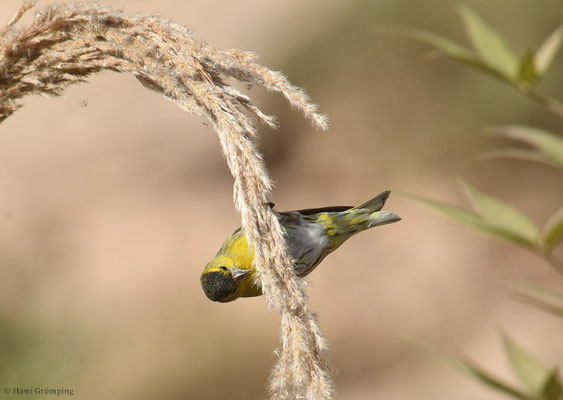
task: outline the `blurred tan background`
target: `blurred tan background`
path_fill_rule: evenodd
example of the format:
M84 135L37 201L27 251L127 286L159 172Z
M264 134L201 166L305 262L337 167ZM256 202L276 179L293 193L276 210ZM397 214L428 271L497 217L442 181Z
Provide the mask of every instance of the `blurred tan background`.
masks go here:
M70 88L63 99L25 98L25 107L0 125L0 386L71 387L77 399L261 399L279 337L277 313L267 311L262 297L221 304L208 301L198 284L201 270L240 221L232 205L232 181L212 129L140 85L134 78L107 72L91 78L89 84ZM425 46L397 37L374 35L371 27L380 24L398 24L428 29L464 41L456 11L457 0L253 1L105 0L104 4L130 12L154 12L192 27L199 37L218 47L236 47L257 51L266 67L283 70L294 84L302 85L332 121L329 133L316 132L298 113L291 112L281 97L253 89L250 93L264 110L278 116L282 126L277 133L262 127L262 148L276 187L273 199L279 209L359 204L385 189L409 192L464 205L456 180L463 175L479 187L512 202L542 225L562 202L561 172L545 166L513 161L476 161L475 154L500 144L480 135L483 126L523 122L560 130L559 122L539 107L491 79L444 60L427 62ZM504 378L511 379L498 336L499 328L548 363L562 363L561 320L511 300L501 278L527 279L561 289L561 280L539 259L518 248L452 224L428 210L395 194L386 206L404 218L400 223L374 229L355 237L327 259L311 277L308 292L330 346L339 399L502 399L463 377L408 343L406 337L416 337L449 349L460 349ZM465 2L508 36L519 51L535 46L563 20L563 7L554 0L469 1ZM563 99L563 56L559 56L540 90ZM8 21L21 2L9 0L0 8L0 21Z

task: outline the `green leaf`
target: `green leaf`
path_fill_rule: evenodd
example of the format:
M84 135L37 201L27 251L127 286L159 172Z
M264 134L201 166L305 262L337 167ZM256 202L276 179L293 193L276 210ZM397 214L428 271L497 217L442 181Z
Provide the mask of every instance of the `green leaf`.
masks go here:
M551 372L546 383L544 385L542 392L542 398L548 400L560 400L563 393L563 386L559 377L558 370L556 367Z
M424 349L464 374L481 383L491 388L508 395L516 399L525 400L533 400L533 397L512 386L511 384L504 382L467 358L462 356L449 354L425 343L414 342Z
M502 36L489 25L477 14L467 6L461 4L459 10L465 26L466 31L475 49L479 54L484 62L496 70L509 79L515 79L518 69L518 59L512 50L508 45Z
M563 317L563 294L554 290L524 282L519 282L507 281L506 283L512 290L516 298L521 301L535 307L543 310L560 317Z
M540 77L544 75L547 70L550 66L556 55L563 41L563 25L560 26L545 40L536 53L534 57L534 63L536 67L537 72Z
M413 28L397 26L380 26L375 28L379 32L397 35L420 41L430 45L440 50L445 54L453 58L468 59L477 59L474 53L461 45L449 39L431 32Z
M478 156L483 159L498 158L509 158L522 160L533 161L543 163L554 166L558 166L547 160L544 154L538 151L521 148L508 148L504 149L500 149L487 151Z
M505 334L503 334L503 341L508 360L515 375L520 381L523 384L534 394L540 396L546 383L547 383L551 372L535 357L520 347Z
M479 215L459 207L413 195L406 195L410 198L437 211L451 220L473 228L488 234L523 245L527 247L535 246L535 244L532 245L528 240L502 227L492 224Z
M496 69L485 63L475 55L472 51L457 43L449 39L431 32L426 31L413 28L393 26L377 26L374 31L387 34L392 34L405 37L425 43L433 47L451 59L455 60L468 66L482 71L500 80L507 81L506 77Z
M526 51L522 56L519 63L518 76L518 80L523 83L533 86L538 80L539 76L536 70L534 56L532 52Z
M513 125L514 126L499 126L490 128L487 131L491 136L500 137L517 141L524 143L534 148L542 154L545 162L563 169L563 138L551 132L541 129L533 127Z
M561 207L548 221L544 229L544 234L543 241L545 249L549 251L555 247L563 241L563 207Z
M477 211L490 225L496 227L501 231L505 231L505 238L517 241L530 247L535 248L539 242L540 234L538 228L528 217L512 206L492 196L480 191L467 182L462 181L462 187Z
M479 226L485 223L481 217L471 212L459 207L413 195L407 195L411 198L417 201L434 209L449 218L456 222L466 225L475 226Z

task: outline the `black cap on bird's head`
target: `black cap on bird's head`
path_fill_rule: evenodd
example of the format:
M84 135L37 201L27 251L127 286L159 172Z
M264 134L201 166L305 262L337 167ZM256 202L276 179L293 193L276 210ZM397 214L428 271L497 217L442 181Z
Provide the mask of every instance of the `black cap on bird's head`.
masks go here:
M242 270L235 268L229 270L225 267L221 267L218 269L204 272L201 276L201 285L206 295L210 300L220 302L228 302L234 300L238 297L236 294L239 281L251 270Z
M225 273L222 271L212 271L206 273L201 276L201 285L207 297L213 301L225 301L236 289L236 283L229 273Z

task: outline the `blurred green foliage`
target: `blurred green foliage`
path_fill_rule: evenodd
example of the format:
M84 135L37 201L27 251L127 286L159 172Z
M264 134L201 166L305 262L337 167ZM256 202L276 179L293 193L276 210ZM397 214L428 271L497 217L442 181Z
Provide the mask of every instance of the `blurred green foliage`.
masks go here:
M529 146L525 148L520 147L499 149L491 151L486 154L487 157L504 157L534 161L554 166L554 167L563 168L563 139L559 136L551 132L538 128L523 126L502 126L490 128L488 131L491 136L503 138L517 143L521 143Z
M449 39L433 33L417 29L392 27L382 31L403 35L429 44L449 58L488 74L512 87L523 94L539 102L552 112L563 118L563 104L555 99L544 96L536 91L536 87L547 72L560 48L563 41L563 25L554 30L535 51L527 50L520 55L516 54L502 35L489 25L477 14L467 6L462 5L458 8L468 37L474 49L469 49Z
M563 41L563 25L556 28L534 52L529 50L519 55L513 51L504 37L469 7L461 4L459 11L467 35L473 48L469 49L447 38L426 31L404 28L387 28L387 32L403 35L429 44L449 58L489 75L507 84L519 92L537 101L549 111L563 119L563 103L556 99L545 96L536 91L536 87L549 68ZM478 189L467 181L462 181L460 185L473 206L474 211L417 196L410 197L439 212L454 221L521 246L539 255L559 273L563 276L563 262L554 255L555 248L563 243L563 206L553 214L542 230L527 216L510 204ZM503 334L504 350L513 373L523 388L514 387L463 356L447 354L430 347L430 350L463 372L485 385L517 399L526 400L560 400L563 396L563 386L557 367L547 367L533 355L518 345L508 335ZM528 147L507 148L486 153L486 157L507 157L544 163L563 170L563 139L560 135L540 128L514 125L497 127L488 130L492 135L523 144ZM528 283L507 282L519 300L563 318L563 293Z
M545 367L539 360L510 339L507 335L503 335L504 346L511 369L518 381L526 388L522 389L504 381L482 367L464 355L447 353L426 344L420 345L435 356L467 376L489 387L516 399L525 400L559 400L562 393L562 389L557 369Z

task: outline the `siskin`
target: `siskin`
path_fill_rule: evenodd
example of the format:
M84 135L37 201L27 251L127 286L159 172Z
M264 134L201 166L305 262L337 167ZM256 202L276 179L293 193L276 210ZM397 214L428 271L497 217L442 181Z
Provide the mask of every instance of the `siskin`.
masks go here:
M304 277L316 268L321 261L354 234L372 227L396 222L402 219L389 211L380 211L391 191L385 191L358 207L338 206L276 213L281 224L286 229L286 240L290 253L294 260L295 273L300 277ZM254 297L262 294L260 284L254 280L255 268L253 251L250 250L243 230L239 228L225 241L214 259L207 264L201 276L201 284L205 293L210 300L221 302L229 302L241 297Z

